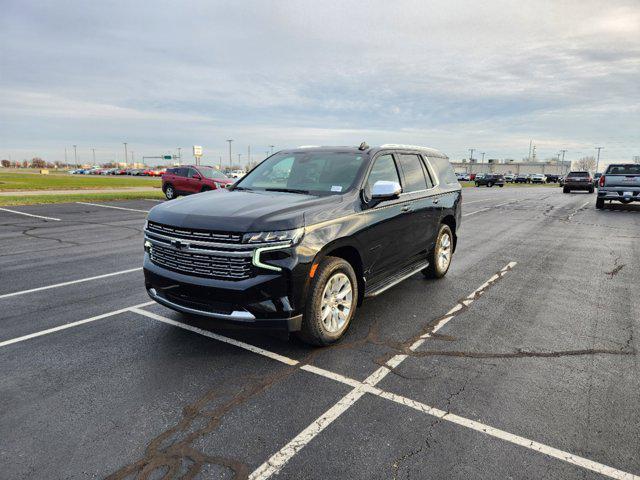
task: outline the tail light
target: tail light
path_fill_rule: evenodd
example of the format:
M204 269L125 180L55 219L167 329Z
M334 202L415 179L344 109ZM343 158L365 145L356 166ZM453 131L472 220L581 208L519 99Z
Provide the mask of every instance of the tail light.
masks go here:
M599 185L600 187L604 187L605 180L605 176L603 175L602 175L599 180Z

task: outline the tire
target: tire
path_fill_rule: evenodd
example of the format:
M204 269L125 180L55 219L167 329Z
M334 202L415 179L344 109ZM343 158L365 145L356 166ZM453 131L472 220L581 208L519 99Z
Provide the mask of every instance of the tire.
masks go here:
M488 182L487 185L487 187L492 187L493 185L493 183L492 182Z
M447 273L451 263L453 252L453 247L454 243L453 234L450 227L445 224L441 224L434 248L430 253L428 258L429 262L429 266L422 270L423 275L428 278L434 278L438 279L444 277ZM446 262L437 261L442 251L442 247L448 250L448 257ZM448 238L448 248L443 244L444 238Z
M497 185L501 188L504 187L504 184L499 184Z
M347 261L341 258L328 256L321 261L311 282L300 332L297 334L304 342L318 346L327 346L339 340L347 330L356 311L358 300L358 283L354 269ZM351 291L350 300L343 303L335 303L345 291L343 280L348 280ZM323 310L329 310L328 316L323 322ZM335 291L331 292L332 288L338 288L337 299ZM339 311L343 313L348 308L346 315L340 315Z
M204 192L211 191L211 188L207 186L203 186L201 190L201 192Z
M589 194L593 194L594 192L594 188L590 188L588 191Z
M475 182L475 187L479 187L479 183L477 182Z
M596 209L603 209L604 207L604 199L599 198L597 199L596 200Z
M177 195L174 188L172 184L167 184L164 190L165 196L167 200L171 200L177 197Z
M567 194L570 193L570 189L566 188L568 187L563 187L563 193Z

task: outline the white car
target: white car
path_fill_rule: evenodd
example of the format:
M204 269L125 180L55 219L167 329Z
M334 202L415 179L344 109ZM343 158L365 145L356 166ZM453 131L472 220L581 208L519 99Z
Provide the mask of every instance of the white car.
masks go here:
M243 170L234 170L228 174L231 178L238 179L243 177L247 173Z
M546 183L546 176L543 174L532 174L530 177L530 182L533 183Z

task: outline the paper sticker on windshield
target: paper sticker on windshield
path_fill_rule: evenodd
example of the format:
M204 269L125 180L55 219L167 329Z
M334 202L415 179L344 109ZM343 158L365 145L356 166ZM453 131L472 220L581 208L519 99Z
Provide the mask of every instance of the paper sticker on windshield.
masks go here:
M331 187L331 191L334 192L341 192L342 190L342 186L338 185L338 186L335 185Z

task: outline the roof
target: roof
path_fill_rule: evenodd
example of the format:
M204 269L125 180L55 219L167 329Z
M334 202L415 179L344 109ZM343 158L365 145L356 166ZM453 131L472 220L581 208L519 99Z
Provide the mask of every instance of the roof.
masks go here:
M408 150L419 151L433 157L437 157L448 158L445 154L435 149L423 146L400 144L383 144L378 146L370 146L364 150L360 150L358 146L324 146L306 145L295 148L285 149L281 151L306 151L310 150L331 151L351 151L355 153L367 152L372 153L383 150Z

